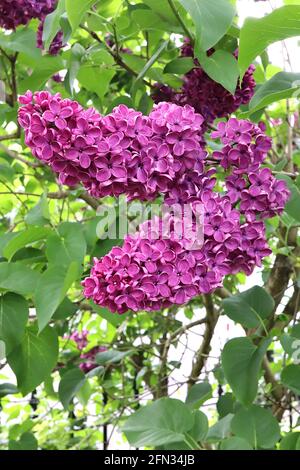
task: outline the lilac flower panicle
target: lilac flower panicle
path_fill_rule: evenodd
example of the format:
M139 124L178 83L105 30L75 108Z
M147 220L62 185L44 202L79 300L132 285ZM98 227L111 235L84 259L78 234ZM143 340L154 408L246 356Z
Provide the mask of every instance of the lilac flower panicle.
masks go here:
M225 275L242 271L250 274L256 265L260 265L262 258L270 254L266 240L263 223L257 223L254 230L250 230L250 223L240 225L240 213L233 208L228 196L221 196L214 192L208 190L203 193L202 201L206 211L204 222L204 243L201 249L191 251L187 249L187 238L177 239L175 229L167 239L162 236L150 238L148 228L149 222L143 224L136 236L126 236L123 247L115 247L107 255L100 259L95 258L90 276L83 281L84 295L88 298L92 298L95 303L107 307L113 312L121 314L129 310L137 311L141 310L152 311L167 307L173 304L182 305L198 295L211 292L221 285Z
M235 204L240 201L239 208L240 212L245 215L247 220L254 221L257 219L269 218L281 213L286 203L290 196L290 193L284 181L276 179L269 168L261 168L262 165L271 147L271 139L264 134L264 127L261 125L256 125L248 121L231 118L226 122L219 123L217 131L213 132L210 136L214 139L220 139L223 144L223 148L219 151L214 152L213 155L226 170L231 170L230 176L226 177L226 185L231 202Z
M121 105L114 109L110 115L103 117L94 110L84 111L78 103L63 98L58 94L53 96L47 92L37 92L33 95L29 92L20 99L22 106L19 112L19 123L25 130L26 143L36 157L51 167L59 176L59 182L71 186L81 182L94 197L125 194L131 199L152 200L160 194L165 194L173 188L178 178L204 159L206 154L203 148L201 125L204 119L189 106L180 107L169 103L161 103L147 116Z

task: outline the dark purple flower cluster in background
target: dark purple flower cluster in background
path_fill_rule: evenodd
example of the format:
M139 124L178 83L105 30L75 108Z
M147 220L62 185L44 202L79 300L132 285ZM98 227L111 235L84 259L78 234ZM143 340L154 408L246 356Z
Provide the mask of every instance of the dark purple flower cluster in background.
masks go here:
M26 142L36 157L51 166L54 171L59 174L60 183L72 186L81 182L94 197L115 196L126 193L130 199L150 200L171 190L179 179L203 160L206 154L203 148L201 125L204 119L189 106L181 107L168 103L161 103L147 116L121 105L114 109L111 114L104 117L92 109L85 111L79 104L68 99L61 99L59 93L53 96L47 92L38 92L33 95L29 92L19 100L26 105L19 110L19 122L25 130Z
M254 93L255 83L253 75L255 69L254 65L250 65L241 82L237 87L234 96L221 85L211 79L201 67L197 59L194 59L195 67L186 74L183 78L184 82L181 88L177 90L165 85L158 83L155 85L156 89L152 95L154 102L157 103L164 101L172 102L181 105L189 104L194 107L195 111L203 116L206 122L212 122L217 118L225 117L233 113L243 104L248 104ZM181 49L181 57L194 57L194 51L187 38ZM212 54L215 50L209 50L208 55ZM237 57L237 53L234 53L235 57Z
M92 348L86 352L82 352L88 345L88 341L87 336L88 338L89 331L85 330L80 331L75 331L71 334L69 338L75 342L77 346L77 349L81 352L80 357L81 362L79 368L85 373L89 372L97 367L97 363L95 362L95 358L98 353L105 352L107 349L101 346L96 346Z
M56 4L58 0L0 0L0 27L7 29L14 29L20 25L26 25L30 20L34 18L43 19L47 15L53 11Z
M49 14L54 10L58 0L0 0L0 26L7 30L14 29L20 25L27 25L31 19L39 19L40 21L38 28L36 44L38 48L43 49L43 42L42 38L45 18ZM52 55L57 55L63 46L63 32L59 31L53 40L48 51Z
M35 156L59 173L60 182L71 186L80 182L96 197L125 194L130 198L149 200L163 193L166 204L190 205L195 216L198 203L203 208L204 222L204 239L202 247L190 250L187 237L177 238L178 220L175 215L169 215L169 235L164 235L163 220L159 219L144 223L135 235L126 237L122 247L115 247L102 259L95 259L91 274L83 283L85 296L114 312L123 313L128 310L157 310L172 304L183 304L199 294L211 292L222 283L224 276L242 271L250 275L256 266L261 266L262 258L272 253L267 244L263 219L281 213L289 195L285 182L274 178L270 170L261 167L271 146L271 140L264 132L265 128L244 120L231 119L226 123L221 122L211 138L220 139L223 146L220 151L208 155L203 144L203 118L187 105L182 107L171 103L159 103L147 117L121 104L104 118L93 109L83 110L78 103L47 92L27 93L19 99L23 106L19 111L19 123L25 130L26 142ZM228 171L224 186L216 185L216 166L221 166Z

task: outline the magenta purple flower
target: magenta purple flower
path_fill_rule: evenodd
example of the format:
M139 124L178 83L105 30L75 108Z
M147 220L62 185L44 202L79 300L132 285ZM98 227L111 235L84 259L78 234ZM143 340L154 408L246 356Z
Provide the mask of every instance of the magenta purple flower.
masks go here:
M190 169L194 167L204 159L206 154L203 149L201 125L204 119L188 105L181 107L168 103L162 103L156 106L149 116L144 116L138 112L121 105L114 109L110 115L103 117L92 109L85 112L79 104L68 99L62 99L59 94L53 96L47 92L38 92L33 95L30 91L19 99L23 105L19 113L19 123L25 130L26 143L37 158L46 163L59 175L59 181L63 184L73 186L81 182L94 197L125 194L131 199L152 200L160 194L165 194L174 187L174 183Z
M188 238L178 239L174 226L168 238L164 238L162 232L157 236L149 235L149 224L154 221L144 223L135 236L127 236L122 247L115 247L107 255L100 259L95 259L90 276L83 281L85 297L92 298L95 303L106 307L112 311L121 314L129 310L138 311L142 310L151 311L171 306L173 304L182 305L198 295L211 292L221 285L225 275L243 271L250 275L256 265L261 265L261 259L271 253L266 241L264 224L260 222L240 224L240 211L233 209L229 197L206 191L202 201L210 216L205 220L204 227L205 234L204 243L200 250L188 250ZM171 222L175 224L175 219Z

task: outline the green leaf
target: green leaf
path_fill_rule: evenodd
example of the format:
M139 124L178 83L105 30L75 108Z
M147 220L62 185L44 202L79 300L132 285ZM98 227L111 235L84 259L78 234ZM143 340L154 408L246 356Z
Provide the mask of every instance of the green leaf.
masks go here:
M280 337L280 342L285 352L293 359L294 363L299 364L300 362L300 333L298 329L292 328L292 329L289 334L283 333Z
M87 405L93 391L88 381L86 379L85 381L81 388L76 392L76 396L82 406L86 406Z
M0 239L0 257L4 257L4 250L8 243L16 236L17 236L17 232L7 232L9 233L1 234Z
M254 450L251 446L246 440L239 437L230 437L226 439L221 443L221 450Z
M277 178L285 181L291 193L291 195L287 203L286 204L284 209L286 213L298 222L300 222L300 213L299 209L300 205L300 192L296 185L295 185L290 177L286 175L278 175Z
M263 324L263 320L269 317L274 308L274 299L261 287L255 286L246 291L230 297L222 301L223 309L227 316L236 322L240 323L248 328L253 328L258 327Z
M178 25L179 24L177 19L168 2L165 2L162 9L162 7L161 0L144 0L144 2L143 3L147 5L151 8L152 12L155 12L159 17L162 21L165 21L174 26ZM178 11L180 13L179 8Z
M234 414L235 406L235 401L232 393L224 393L226 394L220 396L217 403L217 410L219 414L220 418L222 418L229 414Z
M15 173L14 169L10 166L6 164L0 164L0 181L4 181L6 180L12 183L13 182L15 177Z
M4 256L9 260L11 260L17 251L26 246L34 242L41 240L45 238L49 235L50 231L49 229L41 227L31 227L21 232L17 232L15 237L8 243L3 251Z
M141 79L146 75L148 71L160 56L164 51L168 45L169 41L170 40L167 40L163 42L162 43L157 49L152 56L147 62L141 71L138 75L136 79L137 81Z
M70 24L71 24L73 31L75 31L83 19L86 13L91 6L98 2L95 0L65 0L65 4L66 10Z
M84 63L80 68L78 72L77 79L87 90L97 94L101 100L103 99L108 90L110 83L116 72L112 67L103 66L103 67L96 66L90 63Z
M39 331L42 331L51 319L53 315L63 300L69 289L78 276L79 270L78 264L75 260L68 267L50 266L42 275L39 282L36 287L35 296L35 302L39 327Z
M8 293L0 297L0 339L5 342L6 354L8 354L21 342L25 329L29 314L28 302L22 297L16 294Z
M38 62L38 63L29 76L20 82L19 87L19 93L24 93L28 90L36 91L44 87L49 78L51 77L56 73L65 68L62 58L58 56L54 57L55 56L46 55L48 56L42 56Z
M286 6L276 9L271 13L261 18L247 18L240 32L239 56L238 60L241 74L243 76L250 63L266 49L272 43L283 40L289 37L299 36L300 32L300 6Z
M230 434L230 429L231 423L233 416L232 414L228 414L228 415L223 418L222 418L210 428L207 435L206 440L210 442L217 442L224 439L225 438Z
M204 413L199 410L195 410L193 411L194 423L192 429L187 433L192 436L195 441L197 442L205 440L205 439L207 435L209 426L208 425L208 421L207 417Z
M147 31L153 31L158 30L156 31L171 32L176 32L181 33L182 31L180 26L177 26L165 20L162 16L150 9L146 9L137 9L132 12L131 15L133 22L138 25L140 30Z
M108 364L121 362L124 358L128 356L133 354L134 350L120 351L115 350L112 350L103 352L97 354L95 359L97 364L102 365L106 365Z
M72 35L72 29L66 13L65 11L61 16L60 18L60 22L61 30L63 33L63 42L64 44L68 42L70 39Z
M194 423L193 415L188 407L178 400L167 398L162 398L151 404L142 408L129 417L122 429L131 445L138 447L149 446L159 446L171 443L185 441L184 434L192 428Z
M5 344L1 339L0 342L0 360L1 362L4 358L5 360L6 355L5 348Z
M102 366L98 366L86 373L86 378L100 377L104 372L105 374L105 368Z
M56 363L58 355L58 340L57 335L54 329L50 327L46 327L38 336L34 327L30 327L26 329L22 342L7 356L8 363L17 377L18 388L24 396L35 389L41 382L47 378L52 371Z
M300 450L300 432L291 432L284 436L280 443L280 450Z
M48 203L46 194L43 194L41 197L39 202L32 209L28 211L27 215L25 217L25 221L30 225L39 225L37 226L44 225L48 223L49 223L50 217Z
M70 264L75 261L80 265L83 263L86 252L87 244L83 232L81 224L77 223L63 222L58 228L58 234L52 234L47 240L46 254L50 264L66 267L69 267Z
M63 375L59 385L58 394L59 394L59 398L63 405L65 409L68 409L70 403L72 399L75 395L81 388L84 384L86 380L85 375L79 368L75 368L68 371Z
M34 271L20 263L8 263L4 262L0 264L0 288L8 290L25 296L31 294L35 291L37 282L38 282L40 275L38 272Z
M250 339L245 337L235 338L227 342L222 353L222 364L225 376L237 399L246 406L251 404L255 398L257 393L259 373L263 357L270 343L269 339L264 340L259 347L254 346Z
M279 425L276 419L268 409L262 408L256 405L253 405L248 409L241 408L233 418L231 425L232 432L238 437L245 439L254 449L262 448L267 449L273 448L280 438L280 430Z
M27 432L23 434L22 435L18 441L12 440L9 441L9 450L17 451L32 450L37 450L38 446L38 443L35 437L32 433L28 432Z
M259 87L249 104L249 113L253 113L260 109L265 107L272 103L276 102L280 100L290 98L294 96L297 91L300 87L300 74L287 72L280 72L275 75L269 80Z
M90 303L97 314L98 314L103 318L109 323L113 325L113 326L117 328L120 325L127 319L128 315L126 313L121 315L112 313L111 311L105 308L103 308L97 305L92 302L90 302Z
M208 420L206 415L202 412L198 410L195 410L192 412L194 421L193 426L188 432L185 436L186 440L184 441L173 443L169 443L161 448L165 450L191 450L191 445L194 446L194 442L199 442L205 440L208 430ZM193 442L190 442L190 438L192 436Z
M38 61L41 57L41 52L36 46L36 33L28 28L18 29L18 30L8 35L1 33L0 36L0 47L7 50L15 52L21 52Z
M65 11L65 0L59 0L55 10L53 12L46 16L44 23L43 30L43 34L42 38L45 50L49 50L51 44L56 35L61 29L60 22L61 18Z
M82 44L76 43L72 46L68 67L68 71L64 81L64 83L68 92L72 95L73 95L74 89L74 82L76 78L82 62L84 56L86 52L84 48L84 47L80 45Z
M199 383L195 384L189 389L188 394L186 400L186 404L192 407L193 408L198 408L207 400L211 397L212 393L212 389L209 383L207 382L202 382L204 383Z
M53 315L52 319L57 320L64 320L74 315L78 307L77 305L73 303L66 297L61 303Z
M196 28L196 43L202 50L206 51L215 45L225 34L231 26L235 13L235 9L229 0L179 0L179 2L191 16Z
M219 49L210 56L208 57L205 53L197 52L197 57L199 60L202 67L209 77L221 85L232 94L234 94L236 90L239 74L239 70L237 61L233 55L229 52Z
M164 69L164 73L185 74L195 67L193 59L190 57L182 57L174 60L173 60L166 65Z
M281 380L282 384L291 390L298 395L300 395L300 365L292 364L284 368L281 374Z
M15 394L19 393L18 392L18 390L16 386L12 384L8 383L3 383L1 384L0 385L0 399L8 395Z

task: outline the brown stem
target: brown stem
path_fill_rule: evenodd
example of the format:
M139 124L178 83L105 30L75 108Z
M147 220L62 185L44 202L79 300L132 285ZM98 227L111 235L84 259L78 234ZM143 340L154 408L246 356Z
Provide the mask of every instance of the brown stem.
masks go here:
M0 138L0 142L3 141L8 140L12 140L20 138L21 132L20 134L20 129L18 129L15 133L11 134L1 135Z
M17 160L33 168L35 168L41 166L39 163L34 163L27 160L17 154L17 152L11 150L4 145L0 143L0 148L4 153L5 151L6 155L13 159ZM2 137L1 135L0 139L1 141L1 137Z
M87 193L84 192L78 196L78 198L83 200L84 201L94 209L95 209L96 211L99 206L99 204L97 200L92 197ZM10 194L16 196L16 197L20 196L35 197L39 198L43 195L33 193L18 191L2 191L1 190L0 195L6 195ZM51 192L47 193L47 197L50 199L58 199L56 200L64 199L68 198L71 194L67 191L59 191L57 192Z
M203 296L204 305L207 313L205 330L202 343L195 355L194 361L188 381L189 388L190 387L197 382L208 357L211 347L211 342L218 319L219 314L220 313L216 312L211 294L207 294Z

